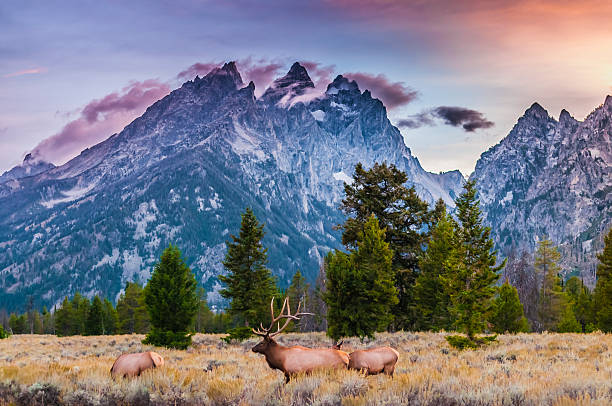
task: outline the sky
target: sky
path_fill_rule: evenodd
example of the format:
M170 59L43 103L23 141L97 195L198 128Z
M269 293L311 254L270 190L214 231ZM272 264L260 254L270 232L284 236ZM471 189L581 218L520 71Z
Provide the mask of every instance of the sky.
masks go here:
M203 0L57 1L7 0L0 2L0 174L17 164L31 151L59 165L84 149L108 137L145 111L146 107L197 74L226 61L236 60L242 75L256 83L256 95L274 78L283 75L294 61L301 61L321 87L339 73L357 80L362 90L369 89L387 105L390 120L400 128L407 145L426 170L437 172L458 169L466 176L472 172L479 155L506 136L518 118L536 100L556 119L563 107L580 121L612 92L612 2L589 0L582 1L548 0L534 1L478 0L452 1L430 0L399 1L383 0L311 0L307 1L261 0L207 1Z

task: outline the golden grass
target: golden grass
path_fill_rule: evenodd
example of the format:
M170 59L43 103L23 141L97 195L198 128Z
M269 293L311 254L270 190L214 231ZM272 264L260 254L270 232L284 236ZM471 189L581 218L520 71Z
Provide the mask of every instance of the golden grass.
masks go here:
M29 335L13 336L0 342L0 404L39 404L100 405L105 404L284 405L385 405L406 404L439 405L539 405L612 404L612 334L524 334L499 336L499 342L479 350L459 352L448 347L443 334L423 333L378 334L376 341L361 343L357 340L346 340L344 346L346 351L377 345L389 345L401 352L394 379L382 375L364 377L353 371L321 371L311 375L297 377L285 386L282 373L269 369L263 357L249 350L258 340L252 339L242 344L228 345L220 341L220 335L195 335L193 347L183 352L142 345L142 335L79 337L64 337ZM167 361L163 368L147 371L140 378L112 380L109 371L116 357L125 352L147 351L152 349L160 353ZM322 333L281 335L278 341L286 345L329 346L330 342Z

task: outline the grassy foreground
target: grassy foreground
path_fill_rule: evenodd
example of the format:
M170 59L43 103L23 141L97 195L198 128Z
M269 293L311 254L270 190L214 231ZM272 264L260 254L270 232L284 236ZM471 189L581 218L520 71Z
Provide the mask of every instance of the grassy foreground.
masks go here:
M174 351L141 345L142 336L137 335L58 338L54 336L22 335L0 340L0 404L91 405L162 405L394 405L400 404L433 405L533 405L612 404L612 334L526 334L499 336L499 342L481 350L459 352L448 348L443 334L423 333L378 334L374 343L346 340L344 346L346 351L377 345L391 345L401 353L394 380L384 376L364 377L353 371L321 372L297 378L285 386L281 372L270 370L262 356L251 352L250 348L259 341L255 338L238 345L226 345L219 340L219 335L195 335L193 347L186 351ZM165 357L166 365L132 380L113 380L108 373L115 358L123 352L135 352L152 349ZM322 333L281 335L278 341L286 345L299 344L312 347L329 345L330 341Z

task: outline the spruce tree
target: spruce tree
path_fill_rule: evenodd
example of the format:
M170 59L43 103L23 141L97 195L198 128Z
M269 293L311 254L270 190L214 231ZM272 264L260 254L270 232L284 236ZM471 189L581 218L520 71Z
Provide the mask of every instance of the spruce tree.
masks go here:
M188 332L197 311L198 303L196 292L197 283L194 274L182 259L180 250L175 246L169 245L161 255L160 262L156 264L150 279L144 289L144 299L151 323L151 330L142 343L181 349L186 349L191 343L191 336Z
M91 305L86 322L86 327L85 331L86 335L100 335L104 334L104 310L102 300L96 295L92 301Z
M538 242L538 247L535 256L535 262L534 266L536 273L542 281L539 294L538 309L539 330L555 331L560 321L562 312L566 304L566 298L563 292L561 284L561 280L558 275L561 269L557 262L562 258L556 247L551 240L543 239Z
M563 288L570 306L575 317L581 327L581 332L590 332L594 330L593 305L592 294L584 284L582 280L575 276L568 279Z
M110 301L105 297L103 304L103 322L104 330L103 334L108 335L112 335L116 333L117 329L118 321L118 317L117 312Z
M223 265L228 271L227 275L220 275L219 279L226 287L219 292L225 298L230 299L229 313L237 318L246 326L256 326L260 323L270 319L269 308L270 299L276 292L276 286L270 270L266 267L267 259L267 250L263 246L261 241L264 235L264 225L259 223L252 210L248 207L242 215L241 225L239 236L231 236L232 242L227 241L227 252Z
M127 282L124 292L120 297L117 303L116 309L117 317L117 325L118 331L122 334L128 334L139 333L141 334L148 333L150 329L150 324L149 317L144 300L144 291L141 285L135 282Z
M90 307L90 302L87 298L83 296L78 292L76 292L71 301L72 309L72 316L71 325L72 323L71 335L84 335L86 331L85 327Z
M476 334L483 331L487 315L491 308L492 299L496 291L494 285L499 277L498 272L505 266L505 259L500 265L496 265L496 253L493 249L494 243L490 236L490 228L483 226L475 185L475 181L471 180L464 185L464 191L456 201L458 223L456 229L457 244L455 252L454 269L441 277L444 282L445 288L450 297L450 309L455 321L456 327L467 334L469 340L474 342Z
M453 262L456 257L455 250L455 228L452 218L446 214L444 205L444 214L439 216L431 231L431 236L426 249L419 263L420 272L416 280L414 291L416 313L418 316L416 326L417 330L432 330L437 331L442 329L447 330L451 329L453 321L448 310L450 303L450 297L444 286L442 278L454 270L455 266Z
M393 253L385 239L385 230L380 228L375 216L371 215L358 236L357 249L348 254L337 251L329 254L326 260L327 264L327 278L325 298L328 310L327 318L328 326L328 336L335 339L345 336L369 337L373 338L375 332L385 330L393 320L392 307L398 303L396 288L393 283L392 259Z
M414 187L406 188L407 175L393 165L375 163L371 170L366 170L360 162L355 167L353 183L344 185L345 197L340 207L349 218L339 228L343 231L342 242L349 249L357 248L358 238L370 216L375 215L379 222L381 228L386 230L385 239L393 252L392 267L399 301L393 310L395 318L394 325L396 329L413 329L416 317L414 310L413 288L418 272L418 262L427 238L426 228L431 216L427 203L420 199Z
M63 301L59 309L56 310L55 315L55 331L58 336L67 336L72 335L72 326L73 314L72 303L69 301L67 295Z
M597 268L597 280L594 295L594 316L598 328L602 331L607 333L612 332L612 227L606 236L604 240L605 245L603 251L597 257L600 262Z
M582 333L582 328L580 324L577 320L573 311L571 304L566 304L560 317L559 323L556 329L559 333Z
M497 333L507 333L527 332L529 328L527 321L523 313L523 307L519 299L517 289L511 285L507 281L500 287L498 295L495 300L493 306L492 316L490 320L494 331Z

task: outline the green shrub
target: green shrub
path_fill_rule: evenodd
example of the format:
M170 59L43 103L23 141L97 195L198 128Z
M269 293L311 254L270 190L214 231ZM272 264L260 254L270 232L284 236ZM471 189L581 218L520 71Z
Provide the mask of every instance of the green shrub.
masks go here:
M148 344L183 350L187 348L191 345L191 341L192 333L167 331L154 327L152 329L143 341L144 344Z
M229 344L233 341L236 342L241 342L251 337L252 335L251 329L248 327L242 326L228 330L228 335L220 339Z
M5 331L1 325L0 326L0 339L8 338L9 337L9 333Z
M497 335L479 337L475 337L473 340L466 336L458 335L453 335L451 336L447 336L445 337L450 346L457 349L461 350L470 349L478 349L480 346L494 342L497 338Z

